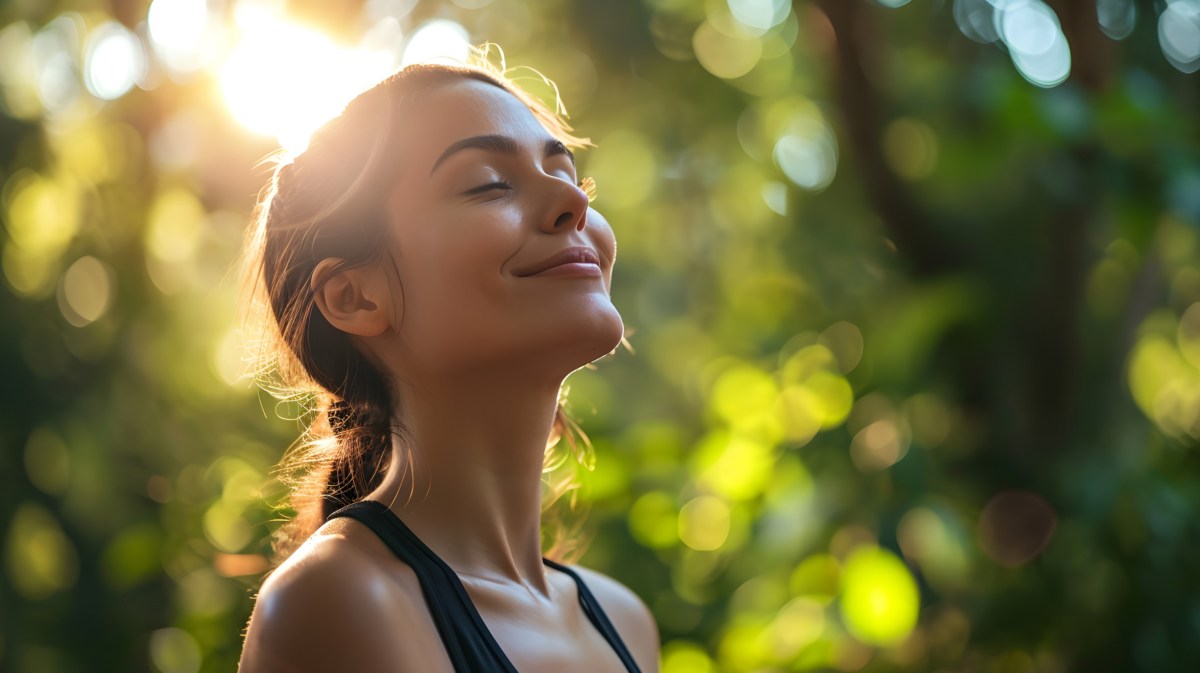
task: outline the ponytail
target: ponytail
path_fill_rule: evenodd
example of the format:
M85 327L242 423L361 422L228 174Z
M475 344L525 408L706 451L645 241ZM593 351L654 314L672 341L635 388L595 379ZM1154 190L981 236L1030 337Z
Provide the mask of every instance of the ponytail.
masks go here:
M322 519L327 520L332 513L342 507L365 497L380 484L390 458L391 445L388 419L384 417L373 416L369 410L354 406L344 400L333 402L327 412L330 426L342 450L333 460L322 491Z

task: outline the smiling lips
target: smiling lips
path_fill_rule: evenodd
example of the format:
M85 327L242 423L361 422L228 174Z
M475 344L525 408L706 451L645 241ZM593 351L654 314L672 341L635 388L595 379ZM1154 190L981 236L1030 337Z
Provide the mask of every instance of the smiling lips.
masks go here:
M537 275L547 276L552 275L569 275L600 276L601 272L599 258L592 249L584 246L576 246L567 248L532 266L515 273L515 275L522 277Z

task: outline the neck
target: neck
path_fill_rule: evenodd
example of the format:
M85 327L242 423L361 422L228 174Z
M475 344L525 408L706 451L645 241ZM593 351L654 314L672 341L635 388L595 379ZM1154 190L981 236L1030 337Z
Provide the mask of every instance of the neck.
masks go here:
M395 413L405 431L393 439L392 463L380 487L368 497L388 505L420 539L460 575L501 582L512 581L527 585L531 590L549 595L541 548L541 480L546 443L552 427L561 380L530 381L511 376L476 376L438 376L436 384L401 390L399 407Z

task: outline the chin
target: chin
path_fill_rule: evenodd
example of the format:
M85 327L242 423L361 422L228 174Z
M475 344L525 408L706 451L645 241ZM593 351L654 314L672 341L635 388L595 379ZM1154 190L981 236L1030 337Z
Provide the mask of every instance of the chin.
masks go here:
M587 312L573 312L555 320L554 327L543 332L544 337L537 349L540 359L552 352L557 354L553 359L559 363L557 367L572 371L600 359L614 351L619 345L624 335L624 324L619 312L612 304L605 306L593 305Z
M552 377L562 377L577 369L611 354L620 344L624 335L624 324L621 315L611 302L581 302L576 310L561 311L556 315L544 312L531 322L520 322L503 325L495 321L486 321L439 334L440 338L430 340L423 352L427 361L444 363L446 369L488 368L498 363L506 363L526 373L537 371Z
M610 331L605 335L608 336L607 341L609 345L603 353L608 354L614 352L624 338L624 333L625 329L623 319L614 307L613 312L615 319L610 321L609 325Z

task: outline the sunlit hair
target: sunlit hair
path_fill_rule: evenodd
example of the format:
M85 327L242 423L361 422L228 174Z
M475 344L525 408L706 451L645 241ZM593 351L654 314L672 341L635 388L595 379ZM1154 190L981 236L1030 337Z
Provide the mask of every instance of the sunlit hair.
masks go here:
M555 92L555 110L518 86L506 75L514 69L491 63L491 44L473 49L470 59L461 65L423 64L407 66L353 99L340 115L316 130L305 150L294 156L280 153L267 158L275 163L271 179L261 192L245 237L241 266L241 327L255 381L277 399L298 403L309 421L301 437L288 449L275 473L289 489L289 500L281 507L284 520L272 535L273 566L280 564L338 508L362 498L378 487L389 465L393 434L406 441L412 438L391 416L395 392L380 364L353 346L347 334L329 324L315 303L310 281L315 265L330 256L345 260L326 279L341 269L385 263L400 277L384 239L388 226L384 203L394 175L405 157L392 146L392 131L401 123L399 105L414 102L424 87L460 78L476 79L504 89L522 101L551 134L573 149L593 146L589 139L573 135L554 83L539 75ZM591 470L595 460L590 441L566 412L566 385L560 392L552 430L547 442L543 473L543 524L543 541L551 542L544 553L555 561L576 562L585 544L579 537L580 516L570 528L552 506L568 491L571 512L578 506L576 471L559 445L562 438L578 463ZM412 442L400 441L408 471L413 466ZM594 185L581 183L592 197Z

